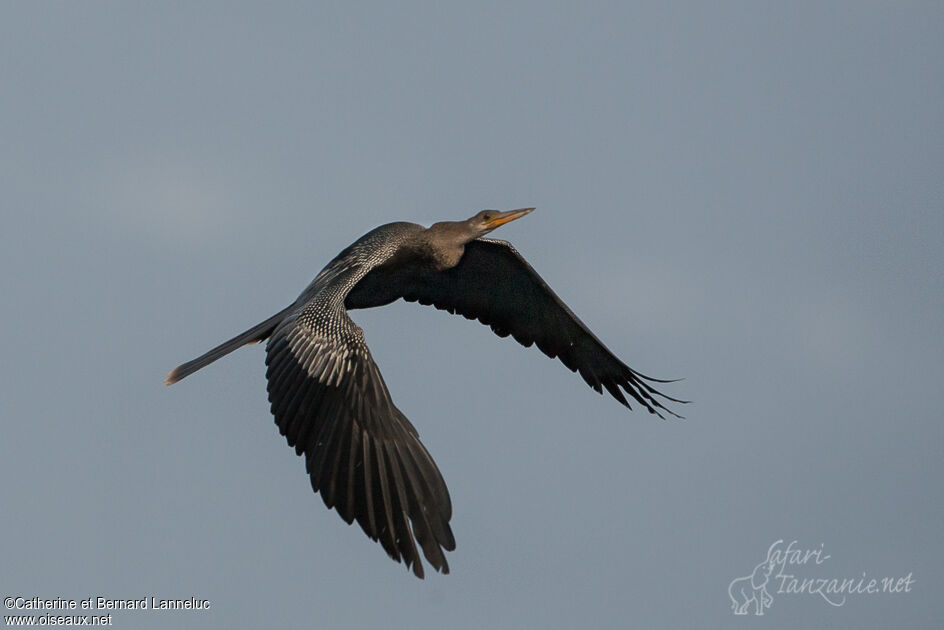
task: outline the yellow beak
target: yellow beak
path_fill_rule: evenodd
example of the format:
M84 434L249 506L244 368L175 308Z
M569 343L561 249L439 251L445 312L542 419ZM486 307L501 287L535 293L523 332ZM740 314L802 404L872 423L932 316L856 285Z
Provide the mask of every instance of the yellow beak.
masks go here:
M525 208L498 213L486 223L486 227L493 229L499 226L524 216L534 210L536 208Z

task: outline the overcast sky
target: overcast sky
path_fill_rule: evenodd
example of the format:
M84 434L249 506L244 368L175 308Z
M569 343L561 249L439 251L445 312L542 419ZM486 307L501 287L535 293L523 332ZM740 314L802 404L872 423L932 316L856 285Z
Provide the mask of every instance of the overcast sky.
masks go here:
M207 598L209 612L115 612L113 627L507 628L750 627L942 627L944 434L940 401L944 368L944 5L936 2L691 3L256 3L15 2L0 7L0 280L4 359L0 364L1 594L5 597ZM682 421L662 421L597 394L561 364L462 318L410 303L354 313L397 404L412 421L445 476L454 504L452 574L418 580L312 494L302 460L284 444L267 408L262 347L245 348L169 389L161 383L166 371L280 310L346 245L379 223L463 219L484 208L533 207L538 211L494 233L512 242L596 334L631 367L656 377L685 377L665 391L692 400ZM913 577L910 593L859 594L834 607L818 595L780 593L771 579L765 619L733 617L728 584L752 572L780 539L830 556L825 562L791 567L799 578Z

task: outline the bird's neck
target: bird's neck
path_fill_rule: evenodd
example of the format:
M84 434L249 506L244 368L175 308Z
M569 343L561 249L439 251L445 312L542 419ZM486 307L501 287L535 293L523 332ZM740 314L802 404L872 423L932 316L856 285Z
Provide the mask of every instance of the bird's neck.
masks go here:
M468 232L464 228L464 222L440 222L433 225L419 234L419 245L424 257L428 258L437 269L448 269L454 267L459 261L464 253L464 246L470 240Z

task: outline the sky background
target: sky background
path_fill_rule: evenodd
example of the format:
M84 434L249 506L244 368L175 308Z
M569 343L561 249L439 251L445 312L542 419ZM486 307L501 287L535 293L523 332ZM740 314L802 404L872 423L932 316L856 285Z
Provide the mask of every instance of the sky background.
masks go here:
M114 628L363 627L461 628L796 627L942 627L944 434L940 405L944 365L944 9L940 2L653 3L274 3L16 2L0 7L0 321L4 334L0 392L0 594L5 596L210 599L209 612L114 614ZM493 234L511 241L597 335L631 367L658 377L685 377L665 391L692 400L682 421L662 421L598 395L559 363L462 318L404 302L355 314L393 395L435 458L452 493L457 550L448 556L453 574L418 580L312 494L303 464L279 435L267 408L262 347L251 345L169 389L161 383L167 371L287 306L332 256L366 231L385 222L459 220L485 208L533 206L539 210ZM795 572L810 577L905 576L917 580L910 593L854 596L838 608L813 595L777 594L764 619L733 617L727 585L752 571L778 538L825 551L830 560Z

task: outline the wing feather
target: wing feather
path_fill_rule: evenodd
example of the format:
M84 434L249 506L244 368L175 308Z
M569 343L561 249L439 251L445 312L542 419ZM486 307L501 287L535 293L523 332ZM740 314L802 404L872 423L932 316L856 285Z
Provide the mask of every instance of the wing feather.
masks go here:
M577 372L590 387L602 393L604 389L624 406L631 407L623 391L650 412L661 417L663 412L679 417L676 413L665 407L658 398L680 403L686 402L666 395L654 388L649 382L669 382L647 377L629 368L609 350L571 310L513 247L505 241L479 238L466 244L464 253L458 264L446 270L436 271L417 265L407 273L401 269L395 275L401 298L481 321L502 337L510 335L526 348L535 345L547 356L558 359L571 370ZM385 270L381 268L368 274L362 281L365 289L355 294L355 301L379 285L390 286L393 279L384 277Z
M394 404L359 330L339 303L332 311L316 296L276 328L267 345L267 376L270 405L280 432L304 459L313 490L349 524L355 521L370 538L378 541L391 558L405 563L419 578L425 575L418 548L435 569L448 573L444 551L456 548L449 524L451 505L442 475L418 438L415 429Z

